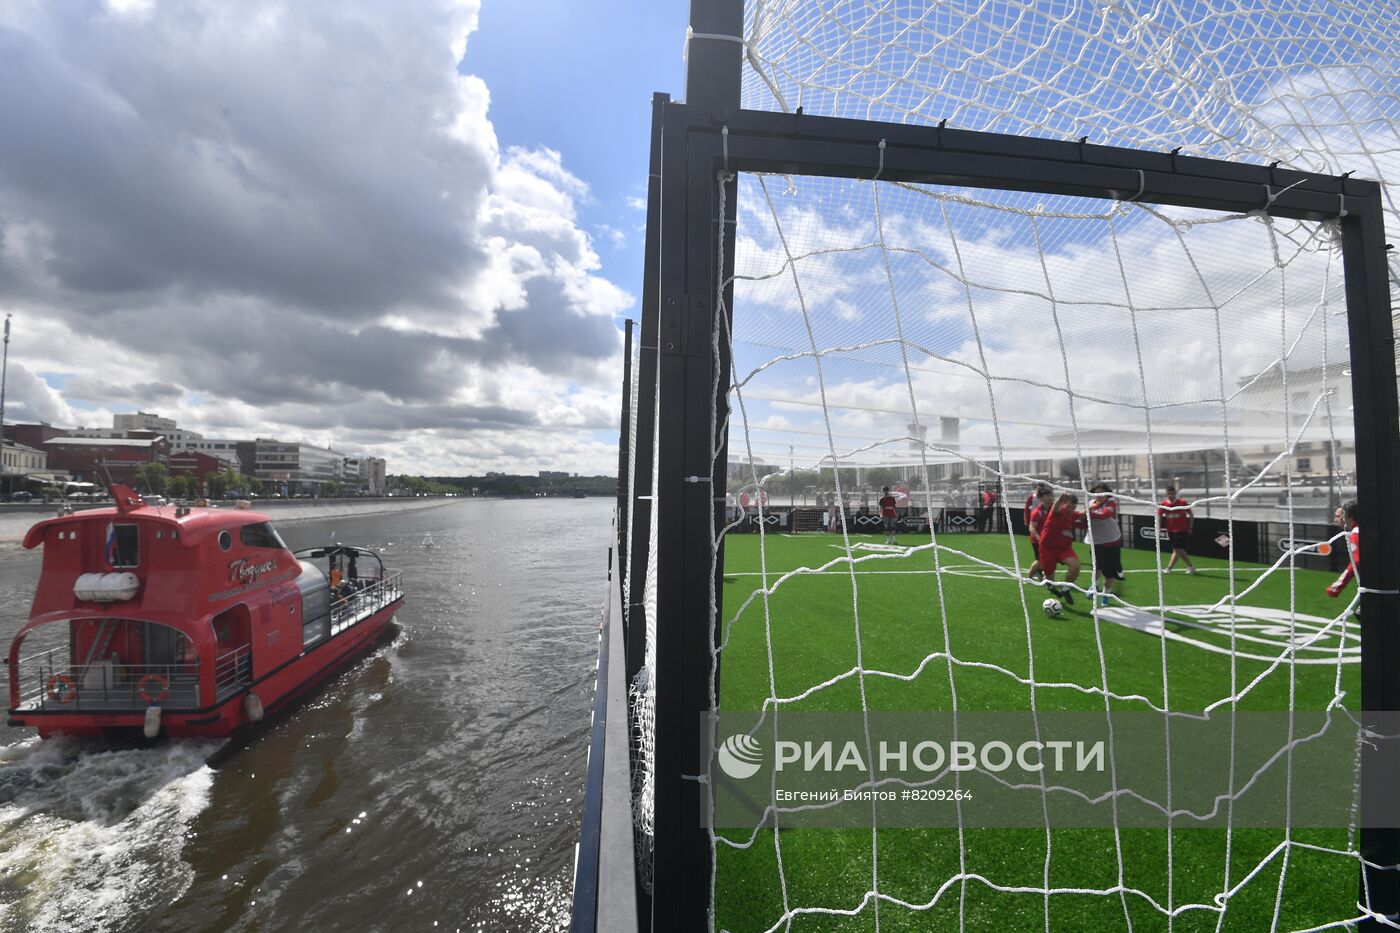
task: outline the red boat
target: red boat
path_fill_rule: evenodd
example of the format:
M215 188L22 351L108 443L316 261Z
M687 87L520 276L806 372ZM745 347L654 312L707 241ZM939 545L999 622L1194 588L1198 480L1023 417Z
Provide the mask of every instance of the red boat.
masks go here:
M403 602L399 573L386 574L378 555L367 549L333 544L292 553L276 532L268 516L246 509L152 507L126 486L111 487L116 506L64 515L37 523L26 533L24 547L44 546L42 571L29 619L14 638L8 657L10 684L9 725L37 727L43 737L59 734L114 737L136 730L147 736L227 736L291 703L370 646L382 634Z

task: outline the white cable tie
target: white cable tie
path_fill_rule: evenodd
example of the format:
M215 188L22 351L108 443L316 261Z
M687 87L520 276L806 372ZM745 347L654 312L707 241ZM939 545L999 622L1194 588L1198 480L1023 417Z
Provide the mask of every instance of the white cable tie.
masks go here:
M683 478L686 483L698 484L701 483L712 483L712 477L708 476L691 475Z
M688 62L688 51L691 41L695 39L718 40L736 42L743 48L747 48L747 44L742 37L724 34L706 33L695 33L691 27L687 26L683 49L682 62Z
M1340 219L1348 216L1348 212L1345 207L1345 195L1339 191L1339 212L1337 216Z
M1275 193L1269 184L1265 183L1264 187L1267 197L1267 201L1262 210L1267 212L1274 202L1283 194L1296 187L1302 184L1307 179L1301 179L1293 184L1281 188Z
M1380 595L1392 595L1390 596L1400 595L1400 590L1391 589L1387 590L1370 588L1366 587L1358 586L1358 590L1360 593Z
M879 162L877 170L871 181L879 179L883 171L884 161L884 157L886 146L886 140L882 138L878 144Z
M723 125L721 129L722 141L723 173L726 177L728 174L728 139L729 133L727 125Z

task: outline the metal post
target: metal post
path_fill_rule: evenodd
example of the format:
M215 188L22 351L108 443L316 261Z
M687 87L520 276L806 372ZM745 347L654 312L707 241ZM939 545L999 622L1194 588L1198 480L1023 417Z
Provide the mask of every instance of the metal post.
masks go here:
M1329 516L1341 503L1337 487L1336 456L1336 446L1335 439L1328 442L1327 453L1329 500Z
M1396 594L1400 587L1400 501L1394 494L1394 478L1400 474L1400 410L1396 396L1395 346L1385 257L1383 217L1378 188L1373 186L1364 211L1351 211L1342 221L1346 299L1351 358L1361 556L1358 584L1365 583L1360 605L1361 653L1361 701L1363 725L1370 715L1400 712L1400 679L1393 676L1400 659L1400 598ZM1393 794L1400 781L1394 766L1396 756L1392 741L1362 744L1360 852L1364 860L1391 870L1362 867L1360 903L1372 912L1395 916L1400 910L1400 827L1367 827L1368 808L1383 794ZM1367 920L1360 929L1381 929L1381 923Z
M1201 455L1205 503L1205 517L1211 517L1211 492L1209 474L1209 456L1208 451L1202 450Z
M617 535L616 547L617 553L616 563L622 592L626 592L628 546L630 538L628 522L630 502L633 492L628 485L628 468L631 456L630 445L631 441L632 353L633 332L635 320L627 318L624 327L624 363L619 447L616 521Z
M5 389L7 380L8 358L8 348L10 341L11 315L7 313L5 317L3 337L3 363L0 363L0 482L3 482L6 471L3 461L4 434Z
M726 265L732 264L736 184L727 180L724 216L719 216L720 139L713 137L697 146L690 137L688 120L677 120L663 126L661 197L665 217L661 246L659 359L661 412L658 422L658 520L657 591L658 607L656 705L655 859L653 873L652 930L662 931L706 930L711 899L712 862L709 835L703 822L708 764L702 753L702 718L710 708L711 658L718 627L711 628L711 598L719 600L723 557L711 567L714 530L722 526L727 468L727 389L729 381L729 347L723 337L717 360L713 348L718 283L730 279L728 269L716 269L721 242ZM740 104L743 0L691 0L686 105L706 115L713 125L724 126ZM731 287L724 286L725 309L730 307Z
M11 321L11 315L7 313L5 317L3 336L3 363L0 367L0 433L3 429L5 402L5 391L7 378L8 358L8 347L10 343Z

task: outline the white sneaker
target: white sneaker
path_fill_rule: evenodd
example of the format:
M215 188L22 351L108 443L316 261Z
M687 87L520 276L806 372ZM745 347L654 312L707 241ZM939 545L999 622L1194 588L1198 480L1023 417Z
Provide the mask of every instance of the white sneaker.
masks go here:
M1165 569L1164 573L1169 575L1169 574L1173 573L1173 568L1169 567Z
M1187 575L1194 575L1197 573L1197 569L1193 566L1192 566L1187 569Z

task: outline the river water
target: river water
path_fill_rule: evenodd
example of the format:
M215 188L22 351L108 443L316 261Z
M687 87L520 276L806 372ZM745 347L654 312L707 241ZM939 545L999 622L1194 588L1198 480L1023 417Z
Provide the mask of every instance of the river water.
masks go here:
M25 730L0 728L0 931L165 930L556 930L566 923L583 784L600 613L605 601L610 500L466 501L428 510L282 524L279 529L293 548L335 540L381 548L388 569L403 569L407 604L398 614L399 632L331 681L307 703L207 765L218 744L182 741L147 749L107 750L62 739L42 742ZM38 554L0 544L0 645L6 647L26 615L39 568ZM430 532L435 547L419 547Z

